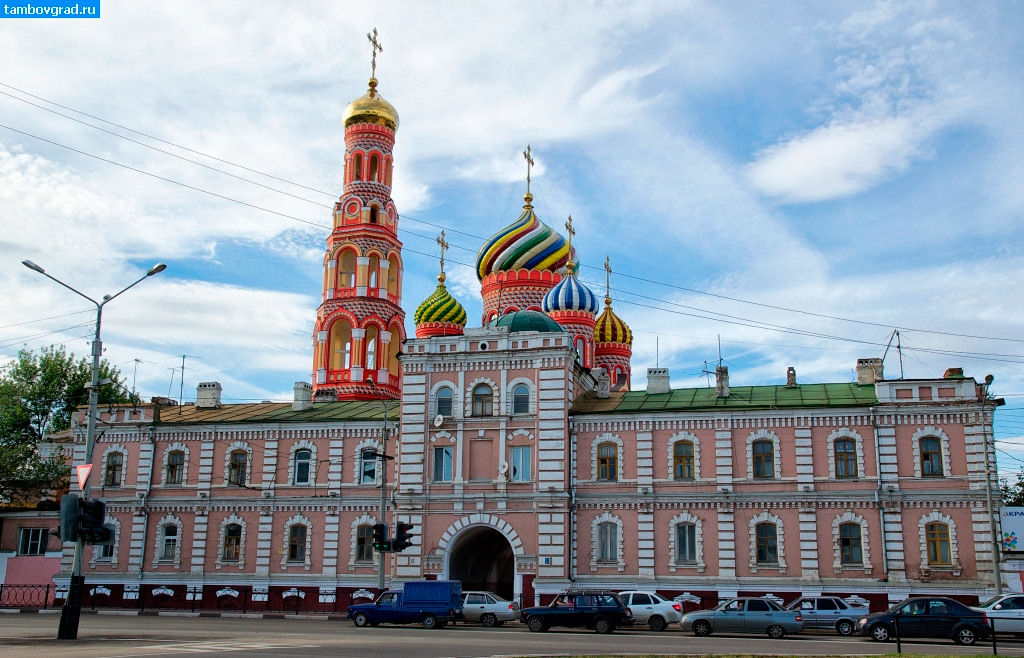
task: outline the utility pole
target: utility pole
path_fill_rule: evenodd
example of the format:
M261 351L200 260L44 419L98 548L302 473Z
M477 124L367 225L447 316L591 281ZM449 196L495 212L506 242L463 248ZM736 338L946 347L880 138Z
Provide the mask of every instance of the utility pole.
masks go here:
M384 408L383 423L382 448L378 455L379 463L381 488L380 501L380 518L378 523L386 525L386 501L387 479L386 467L387 463L386 445L388 436L387 423L388 407L371 374L366 380L373 388ZM376 551L378 558L378 590L382 592L385 588L385 551Z
M987 375L983 387L982 414L983 441L985 460L986 490L986 498L991 530L992 552L995 594L999 596L1002 592L1001 578L999 528L993 502L991 464L989 456L988 429L988 422L986 412L986 406L989 399L989 388L994 380L993 375Z

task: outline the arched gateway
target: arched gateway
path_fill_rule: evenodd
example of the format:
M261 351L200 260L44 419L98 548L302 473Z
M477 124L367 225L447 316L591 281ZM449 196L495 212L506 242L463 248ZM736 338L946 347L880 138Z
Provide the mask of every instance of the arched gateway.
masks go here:
M523 553L522 543L515 531L505 521L490 515L474 515L459 520L446 531L438 546L445 552L444 578L462 581L463 590L487 590L509 599L521 593L521 578L516 577L515 556Z

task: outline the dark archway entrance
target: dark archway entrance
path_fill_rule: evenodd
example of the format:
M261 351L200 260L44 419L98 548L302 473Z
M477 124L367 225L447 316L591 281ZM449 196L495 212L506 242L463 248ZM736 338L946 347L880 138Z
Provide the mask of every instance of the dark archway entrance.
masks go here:
M515 559L511 545L504 535L495 529L487 527L469 528L456 540L449 557L449 579L461 581L463 590L484 590L493 592L509 600L514 597L514 579Z

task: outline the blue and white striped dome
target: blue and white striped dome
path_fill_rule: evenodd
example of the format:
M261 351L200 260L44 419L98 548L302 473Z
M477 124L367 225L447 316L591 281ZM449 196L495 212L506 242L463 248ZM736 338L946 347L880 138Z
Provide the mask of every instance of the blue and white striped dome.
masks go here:
M558 284L547 292L542 302L542 310L547 313L558 311L582 311L596 314L598 310L598 301L594 293L577 279L574 272L570 270Z

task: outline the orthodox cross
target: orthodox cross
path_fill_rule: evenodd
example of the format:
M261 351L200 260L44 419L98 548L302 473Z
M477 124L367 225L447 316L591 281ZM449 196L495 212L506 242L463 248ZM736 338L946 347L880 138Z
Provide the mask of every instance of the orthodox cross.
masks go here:
M368 41L371 43L372 49L372 70L371 77L375 77L376 57L377 53L383 51L382 45L377 41L377 31L374 27L371 37L371 33L367 34Z
M449 248L450 244L446 242L444 229L436 240L440 247L440 273L439 278L443 283L444 277L444 258L445 250Z
M567 268L570 273L575 269L575 265L572 261L572 240L576 233L575 229L573 227L571 214L569 215L565 226L567 233L567 241L569 252L569 260L567 264Z
M610 276L612 272L612 269L610 265L610 261L608 256L606 256L604 267L606 274L606 303L610 303Z
M532 155L530 145L528 145L527 149L523 152L523 156L527 163L527 194L530 194L530 185L531 181L530 172L531 167L535 165Z

